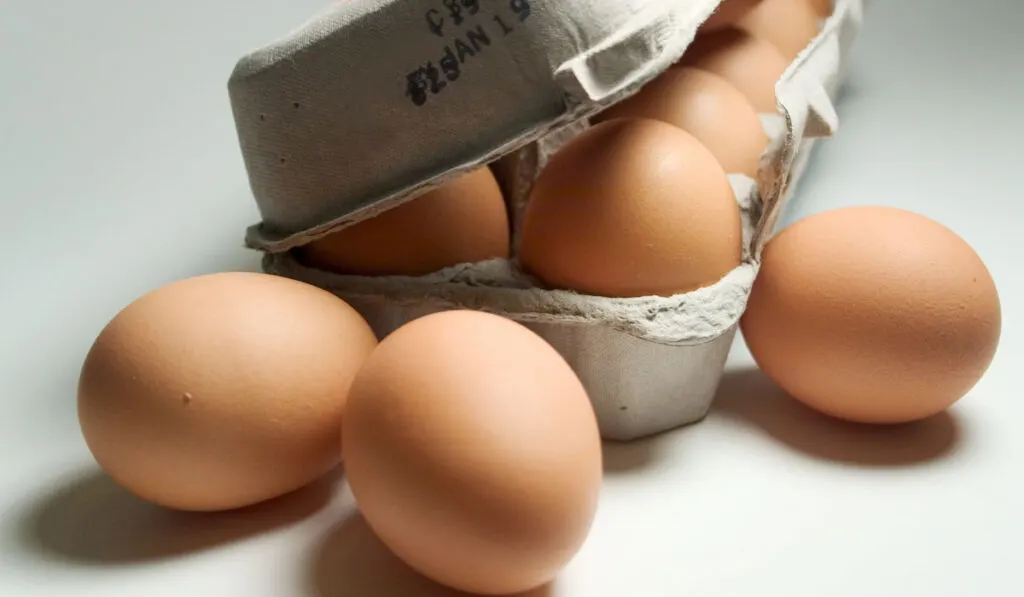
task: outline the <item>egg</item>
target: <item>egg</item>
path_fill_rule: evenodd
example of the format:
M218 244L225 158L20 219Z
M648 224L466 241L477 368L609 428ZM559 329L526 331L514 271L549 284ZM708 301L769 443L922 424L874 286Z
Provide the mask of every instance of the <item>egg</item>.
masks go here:
M818 16L820 18L826 18L832 14L834 7L834 0L805 0L812 8Z
M769 141L757 112L744 95L724 78L706 71L686 67L670 69L642 88L640 92L599 115L595 122L627 117L646 118L660 120L679 127L693 135L711 152L728 173L742 173L756 178L761 156Z
M762 0L723 0L718 6L713 14L702 24L701 31L710 31L730 26L736 23L740 18L759 4Z
M171 508L198 512L234 509L277 497L302 487L331 470L339 462L340 425L349 385L377 341L367 324L349 305L327 292L299 282L262 274L224 273L182 280L148 293L126 307L103 329L85 358L78 387L78 416L88 448L112 479L141 498Z
M385 211L375 217L348 227L306 245L299 253L302 260L316 268L342 274L370 276L421 276L455 265L509 256L510 234L507 207L496 179L489 168L483 167L455 179L419 197Z
M814 410L846 420L865 423L902 423L923 419L946 410L964 396L983 375L994 357L1000 336L1001 310L995 284L980 258L965 241L945 227L922 216L895 208L855 207L815 214L785 229L769 242L740 327L758 366L785 391Z
M525 212L521 236L520 260L524 269L549 287L608 297L668 296L712 285L740 264L742 249L741 215L727 175L709 150L689 133L661 121L646 119L617 119L599 123L573 139L551 158L533 186Z
M774 45L743 30L730 28L697 36L678 64L682 66L691 66L720 75L739 89L760 113L777 113L775 86L790 64Z
M807 0L764 0L737 21L738 27L746 30L755 36L763 38L773 44L787 60L792 60L809 45L819 32L819 15Z
M350 488L369 526L396 555L414 569L437 582L467 592L490 595L515 593L548 584L582 546L595 515L602 476L601 444L595 415L583 386L564 359L540 337L519 324L495 315L468 311L449 311L414 320L386 337L368 359L353 383L343 424L342 442Z

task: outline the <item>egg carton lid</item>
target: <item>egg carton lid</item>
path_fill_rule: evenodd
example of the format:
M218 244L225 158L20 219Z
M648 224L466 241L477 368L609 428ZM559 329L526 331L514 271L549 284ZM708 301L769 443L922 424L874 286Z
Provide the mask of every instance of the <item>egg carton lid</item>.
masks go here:
M240 59L229 81L229 93L245 166L262 221L250 227L245 240L250 247L273 253L286 251L426 193L452 178L512 152L562 126L588 116L632 93L678 60L720 0L347 0L338 2L285 37Z

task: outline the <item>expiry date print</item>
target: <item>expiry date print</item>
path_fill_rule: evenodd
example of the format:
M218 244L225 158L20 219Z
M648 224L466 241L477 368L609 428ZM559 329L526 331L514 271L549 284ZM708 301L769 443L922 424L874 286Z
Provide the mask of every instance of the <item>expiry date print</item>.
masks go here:
M531 17L531 0L439 0L438 5L426 11L424 21L427 30L433 35L447 41L439 50L438 57L420 64L406 75L405 94L415 106L422 106L462 76L463 66L470 60L486 51L488 47L513 33L518 25Z

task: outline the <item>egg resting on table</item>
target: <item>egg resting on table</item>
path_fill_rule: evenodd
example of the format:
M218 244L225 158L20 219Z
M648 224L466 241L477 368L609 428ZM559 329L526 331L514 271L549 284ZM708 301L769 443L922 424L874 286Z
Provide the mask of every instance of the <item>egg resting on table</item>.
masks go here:
M372 353L352 385L342 436L347 476L355 498L369 525L392 551L414 569L444 585L476 594L506 595L548 584L582 546L595 514L602 475L601 443L595 415L583 386L565 360L540 337L519 324L495 315L469 311L448 311L415 320L394 332Z
M223 273L182 280L148 293L126 307L103 329L84 361L78 389L78 414L85 441L101 467L119 484L146 500L175 509L201 511L234 509L277 497L306 485L332 469L339 461L340 426L349 384L377 341L366 322L348 305L328 292L288 279L259 274Z
M902 423L923 419L941 412L962 398L980 379L993 359L1000 338L1001 312L997 290L987 268L970 246L948 228L915 213L884 207L854 207L830 211L807 217L783 230L767 244L741 327L752 354L764 373L795 398L818 411L847 420L866 423Z

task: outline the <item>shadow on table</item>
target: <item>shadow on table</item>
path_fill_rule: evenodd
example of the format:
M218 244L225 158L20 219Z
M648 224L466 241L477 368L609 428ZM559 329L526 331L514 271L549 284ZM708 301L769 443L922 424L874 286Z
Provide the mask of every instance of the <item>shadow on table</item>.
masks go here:
M757 369L726 372L722 380L711 416L734 419L759 429L775 440L793 449L819 459L869 467L888 467L907 466L940 459L952 453L960 442L962 430L956 418L949 412L916 423L887 426L864 425L844 422L820 414L804 406L787 395Z
M392 554L376 536L361 515L355 514L328 532L317 547L313 557L310 580L311 597L470 597L469 594L439 585L417 573ZM552 593L550 585L535 590L520 594L515 597L551 597Z
M318 511L328 503L341 473L335 473L297 492L259 505L223 513L188 513L169 510L141 500L118 486L106 476L98 472L77 479L36 501L21 519L20 536L28 546L46 554L90 565L123 565L182 556L259 535L301 520Z
M662 437L656 436L651 438L644 438L627 442L604 442L602 448L603 468L606 475L619 475L640 472L656 463L659 458L658 442Z

